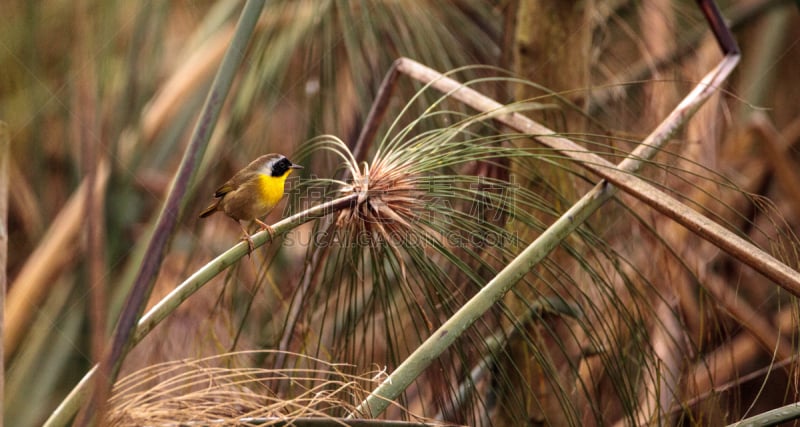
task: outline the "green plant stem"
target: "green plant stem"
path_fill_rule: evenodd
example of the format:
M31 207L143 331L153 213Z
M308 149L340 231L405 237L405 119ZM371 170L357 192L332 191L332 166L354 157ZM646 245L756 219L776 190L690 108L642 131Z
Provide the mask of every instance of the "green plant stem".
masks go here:
M749 427L760 426L758 427L781 425L789 421L800 419L800 402L796 402L777 408L773 409L737 422L729 425L729 427Z
M151 308L149 312L142 317L132 338L133 342L137 343L170 313L207 282L249 253L248 242L242 241L198 270L178 286L163 299ZM358 198L358 194L350 194L316 206L275 223L273 227L275 234L282 234L303 223L326 216L347 207ZM269 233L264 230L251 236L256 248L262 246L270 240Z
M373 418L379 415L446 349L470 326L487 311L513 286L539 262L543 259L594 212L618 191L609 182L638 186L642 194L674 209L682 207L680 203L631 175L658 152L659 147L671 137L717 89L733 70L739 59L739 55L729 55L709 74L637 148L616 167L565 138L556 137L552 131L519 114L503 114L501 105L418 63L409 63L407 68L401 63L398 68L417 79L455 97L468 96L469 100L480 103L479 112L498 112L498 117L492 117L518 130L542 136L536 137L548 146L561 146L560 150L591 170L597 170L608 179L600 182L556 221L424 342L360 404L353 416L362 415ZM727 236L727 230L695 212L691 211L704 227L711 228ZM737 245L751 245L737 236L731 236ZM790 277L798 275L780 263ZM680 209L682 215L693 215ZM697 233L704 229L691 228Z
M186 299L219 274L248 254L248 246L247 242L242 241L206 264L184 281L154 306L139 320L136 328L131 337L131 346L139 342ZM99 366L94 366L73 389L44 423L44 427L58 427L66 425L78 410L90 392L91 379L96 375ZM313 207L275 223L273 227L276 235L283 234L301 224L331 214L351 205L357 198L358 194L351 194ZM270 239L268 231L255 233L252 238L256 248L265 244Z
M155 229L150 239L146 253L123 309L112 341L110 353L101 363L99 368L103 382L97 392L103 395L111 387L117 375L123 359L131 346L131 336L152 290L153 285L175 226L185 205L185 195L194 177L196 169L202 158L238 68L243 59L246 48L264 6L265 0L249 0L244 6L232 41L226 52L215 77L168 195L157 221Z

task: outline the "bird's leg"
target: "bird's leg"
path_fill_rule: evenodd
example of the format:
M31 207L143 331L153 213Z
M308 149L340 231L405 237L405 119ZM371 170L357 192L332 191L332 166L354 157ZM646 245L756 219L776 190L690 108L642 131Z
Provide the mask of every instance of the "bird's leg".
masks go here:
M267 224L260 220L260 219L256 218L255 220L259 225L261 229L267 231L270 236L270 240L274 240L275 234L276 233L273 227Z
M255 248L254 242L251 237L246 228L240 221L237 221L237 222L243 230L244 234L243 240L246 240L248 244L249 249L248 256L250 255Z

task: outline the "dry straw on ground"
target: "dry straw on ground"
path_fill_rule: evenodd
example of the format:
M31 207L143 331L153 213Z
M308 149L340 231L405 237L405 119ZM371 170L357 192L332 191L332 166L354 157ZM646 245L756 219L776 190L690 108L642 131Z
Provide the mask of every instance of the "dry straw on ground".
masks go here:
M386 374L380 370L358 373L358 369L352 365L328 363L321 360L293 353L283 353L289 367L281 369L254 368L254 362L262 358L270 360L279 353L272 351L252 351L222 354L206 358L177 360L146 367L124 378L115 386L104 425L117 427L139 425L269 425L282 424L300 419L332 420L332 425L338 424L336 420L353 413L356 406ZM408 414L411 419L415 418L429 425L443 425L438 423Z

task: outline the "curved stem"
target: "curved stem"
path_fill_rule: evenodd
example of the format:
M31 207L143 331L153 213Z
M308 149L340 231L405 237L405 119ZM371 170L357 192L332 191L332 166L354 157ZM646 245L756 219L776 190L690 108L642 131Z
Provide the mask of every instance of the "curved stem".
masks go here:
M206 264L185 280L147 312L139 321L136 328L131 335L131 347L139 342L186 299L215 277L249 253L247 242L242 241ZM90 392L91 379L96 375L99 366L94 366L79 382L45 422L43 427L54 427L66 425L75 414ZM285 233L303 223L323 217L349 206L357 199L358 194L351 194L313 207L275 223L272 227L276 235ZM255 246L260 247L269 241L269 233L265 230L252 235Z

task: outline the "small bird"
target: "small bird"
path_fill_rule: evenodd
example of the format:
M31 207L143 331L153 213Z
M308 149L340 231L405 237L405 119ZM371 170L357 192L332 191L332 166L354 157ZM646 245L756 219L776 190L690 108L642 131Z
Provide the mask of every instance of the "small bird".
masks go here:
M270 153L259 157L238 172L229 180L215 191L214 196L217 199L200 214L200 218L205 218L218 211L223 212L239 224L245 235L243 239L247 241L251 253L254 249L254 243L245 226L241 221L248 221L255 220L263 230L267 230L272 237L274 230L260 219L273 210L283 197L285 180L292 171L304 167L292 163L282 154Z

